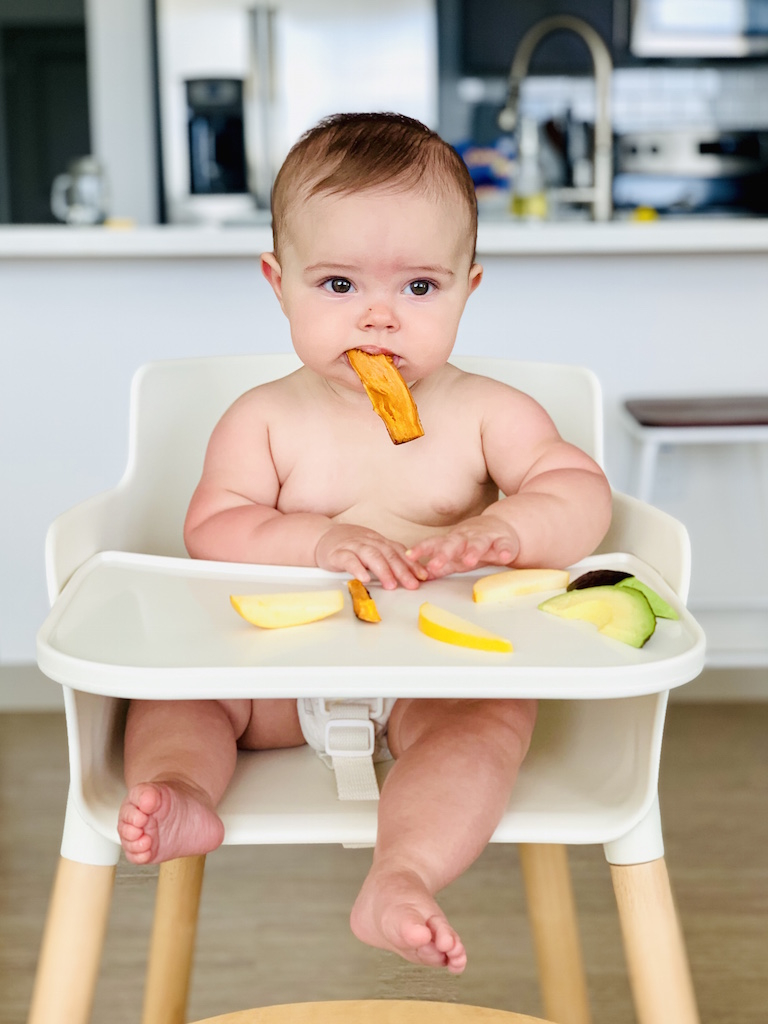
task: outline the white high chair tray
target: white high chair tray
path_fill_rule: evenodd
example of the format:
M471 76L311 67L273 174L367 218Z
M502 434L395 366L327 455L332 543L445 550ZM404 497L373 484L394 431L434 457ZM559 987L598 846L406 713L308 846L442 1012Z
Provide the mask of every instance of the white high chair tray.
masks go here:
M346 575L305 568L211 562L119 552L100 552L78 569L55 602L37 637L38 663L45 675L74 689L121 697L169 698L230 697L361 697L361 680L370 696L466 697L523 696L588 699L631 696L669 689L695 678L704 664L704 633L660 576L646 564L627 554L594 555L571 568L571 579L592 568L615 568L631 573L653 588L679 612L679 621L659 620L654 634L640 650L601 635L590 623L564 620L538 610L537 605L552 594L533 593L503 605L477 604L472 601L472 582L489 569L428 582L417 590L370 588L383 620L377 624L361 622L353 614ZM229 603L230 594L324 589L337 586L345 590L344 610L318 622L290 628L261 629L242 620ZM512 640L513 653L493 653L446 644L427 637L418 630L418 608L426 600Z

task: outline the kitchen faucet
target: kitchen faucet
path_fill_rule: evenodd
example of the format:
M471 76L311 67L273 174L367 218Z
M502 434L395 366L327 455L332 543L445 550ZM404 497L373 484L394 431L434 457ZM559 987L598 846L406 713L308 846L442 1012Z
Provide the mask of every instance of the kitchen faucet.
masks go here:
M544 37L553 31L564 29L573 31L583 39L589 48L594 68L596 103L594 138L593 183L591 187L565 187L551 191L553 198L565 201L591 203L594 221L609 221L612 213L612 131L610 113L610 103L613 66L608 48L599 34L585 20L569 15L557 15L543 19L531 27L519 42L510 69L506 104L499 114L498 123L503 132L512 132L517 125L520 87L527 74L533 52Z

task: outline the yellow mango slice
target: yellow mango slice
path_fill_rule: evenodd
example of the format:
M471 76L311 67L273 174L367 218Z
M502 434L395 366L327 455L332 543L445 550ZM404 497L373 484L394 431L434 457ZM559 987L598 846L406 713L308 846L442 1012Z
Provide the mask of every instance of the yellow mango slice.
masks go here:
M373 355L358 349L350 349L347 353L350 364L361 380L375 411L383 421L393 443L399 444L408 442L424 435L417 408L407 385L389 355L383 354Z
M446 643L493 652L511 652L513 647L510 641L429 602L424 602L419 609L418 625L421 631L432 638Z
M481 577L473 585L473 601L480 603L501 603L511 598L522 596L530 593L563 589L568 585L570 576L567 570L539 568L525 568L508 570Z
M231 595L230 600L232 605L239 614L250 623L263 628L279 628L299 625L316 621L334 614L342 609L344 602L343 591L338 589L324 591L277 593L246 595Z
M358 619L368 622L375 623L382 621L375 603L366 587L358 580L354 579L347 582L348 589L353 602L353 610Z

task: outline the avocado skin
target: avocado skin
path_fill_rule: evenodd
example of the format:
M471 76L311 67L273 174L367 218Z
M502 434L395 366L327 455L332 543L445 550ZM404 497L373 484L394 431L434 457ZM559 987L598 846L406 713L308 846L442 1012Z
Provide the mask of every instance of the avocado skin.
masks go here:
M615 585L625 589L635 589L644 595L656 617L674 620L680 619L677 612L653 590L633 576L629 576Z
M587 572L570 583L565 590L569 591L590 588L600 586L613 586L631 577L630 573L622 571L607 569L600 569Z

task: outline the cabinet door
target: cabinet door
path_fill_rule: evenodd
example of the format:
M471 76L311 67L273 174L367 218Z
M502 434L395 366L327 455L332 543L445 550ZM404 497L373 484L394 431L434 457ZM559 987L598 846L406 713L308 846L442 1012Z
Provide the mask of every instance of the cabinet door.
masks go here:
M527 30L543 18L556 14L568 14L583 18L600 34L609 49L614 49L614 38L621 25L620 12L613 0L458 0L449 0L439 5L454 21L454 31L458 30L459 72L461 76L491 76L506 75L519 42ZM586 45L574 32L554 32L543 40L535 52L530 69L532 74L555 75L592 75L592 63Z
M55 176L66 171L69 161L90 152L85 29L81 26L33 27L5 28L2 38L4 86L6 106L6 136L9 220L13 223L46 223L55 221L50 209L50 189Z

